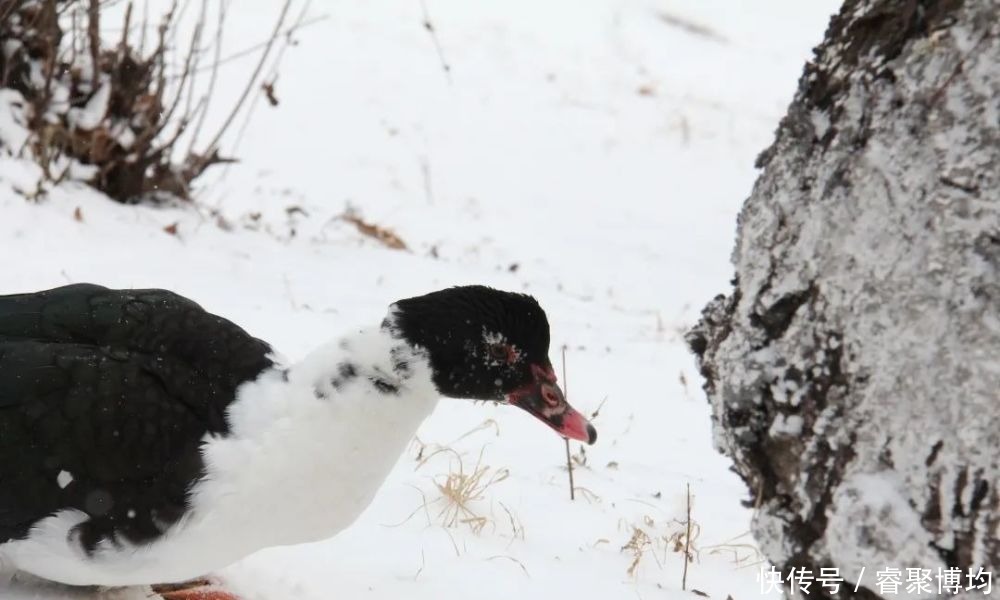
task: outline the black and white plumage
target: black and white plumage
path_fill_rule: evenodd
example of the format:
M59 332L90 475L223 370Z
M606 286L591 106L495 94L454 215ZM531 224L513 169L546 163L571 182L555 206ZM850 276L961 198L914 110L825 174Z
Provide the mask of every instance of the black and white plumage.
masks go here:
M307 542L329 537L352 522L368 503L423 420L442 396L509 402L526 410L566 436L593 443L593 427L564 401L548 359L549 331L545 314L532 297L475 286L453 288L394 303L381 327L366 329L320 348L295 366L276 365L269 346L230 322L173 293L161 290L114 290L81 283L43 292L0 297L0 562L46 579L72 584L113 586L181 581L204 575L264 547Z

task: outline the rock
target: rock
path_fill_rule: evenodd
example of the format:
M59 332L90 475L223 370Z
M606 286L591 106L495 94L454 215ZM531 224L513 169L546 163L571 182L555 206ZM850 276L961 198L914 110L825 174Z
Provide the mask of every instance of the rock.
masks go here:
M715 442L747 484L755 514L752 531L766 556L778 569L836 567L850 584L837 597L814 585L808 597L869 598L881 595L874 571L892 566L907 569L1000 569L1000 90L1000 3L993 0L848 0L831 24L770 147L757 160L763 170L740 214L733 291L712 301L687 339L697 356L712 411ZM852 591L863 566L866 570L856 594Z

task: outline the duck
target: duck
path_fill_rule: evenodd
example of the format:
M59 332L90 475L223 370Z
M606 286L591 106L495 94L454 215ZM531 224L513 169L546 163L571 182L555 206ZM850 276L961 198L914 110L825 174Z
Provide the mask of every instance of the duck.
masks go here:
M150 586L166 600L230 600L235 597L207 576L263 548L326 540L352 523L370 502L420 426L442 398L496 402L520 408L566 438L594 444L597 433L592 424L566 401L549 358L550 332L546 314L533 296L477 285L453 287L393 302L379 326L360 328L319 347L297 363L287 365L268 344L177 293L161 289L113 289L93 284L74 284L38 292L0 296L0 562L7 570L70 586Z

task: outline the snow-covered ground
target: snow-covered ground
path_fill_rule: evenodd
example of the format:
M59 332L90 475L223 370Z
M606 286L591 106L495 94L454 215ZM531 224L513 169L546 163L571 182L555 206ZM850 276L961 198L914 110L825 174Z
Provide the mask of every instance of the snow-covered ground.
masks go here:
M450 74L444 72L418 0L406 2L314 3L309 11L329 17L300 31L285 54L276 88L278 108L260 102L237 150L240 164L207 172L197 207L158 210L117 205L79 185L65 183L34 204L14 190L34 190L37 173L25 162L0 157L0 294L86 281L121 287L164 287L183 293L268 341L292 359L356 326L377 324L393 300L456 284L480 283L533 293L550 315L555 365L566 346L569 398L583 412L595 411L599 439L576 470L577 499L569 501L563 441L528 416L511 408L444 400L367 511L351 529L324 543L266 550L218 574L247 600L569 598L680 598L684 556L673 546L685 518L685 488L690 483L696 550L686 585L718 599L756 597L760 558L753 548L743 486L712 447L707 405L682 335L707 299L727 288L736 212L755 179L754 158L769 142L812 46L818 43L835 2L698 0L510 0L492 3L425 0ZM437 487L449 474L479 466L501 475L470 506L469 521L445 527L448 507ZM267 37L279 3L241 0L231 9L225 45L235 51ZM338 217L350 205L369 222L394 230L411 250L387 250ZM214 122L220 121L253 62L236 61L222 71ZM74 599L94 592L19 586L0 590L1 598ZM0 133L14 131L8 115L0 114Z

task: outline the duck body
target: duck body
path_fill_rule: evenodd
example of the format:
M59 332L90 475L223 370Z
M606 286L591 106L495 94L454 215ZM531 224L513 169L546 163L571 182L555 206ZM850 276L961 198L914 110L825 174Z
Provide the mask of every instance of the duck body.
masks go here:
M319 349L288 370L272 361L269 346L178 296L159 290L116 291L93 286L72 286L38 294L0 298L0 381L21 380L0 390L0 479L0 562L43 578L68 584L116 586L187 580L225 566L261 548L326 539L351 523L366 507L418 427L438 402L425 357L385 328L366 330ZM188 346L191 363L161 370L184 374L183 380L152 385L135 365L182 361L167 339L141 343L143 329L153 324ZM189 369L211 371L230 372L234 363L250 364L229 397L221 379L214 386ZM177 390L187 385L191 394L205 394L216 402L188 407ZM123 394L110 397L100 394L103 379L123 387ZM175 412L128 407L145 401L182 409ZM100 309L115 322L104 328L92 317ZM151 439L169 447L158 455L147 448ZM198 345L191 336L229 335ZM90 386L73 372L98 374ZM67 326L65 318L88 325L82 330ZM174 390L158 398L147 390ZM38 327L23 326L32 313ZM106 424L93 416L109 413ZM114 337L125 328L128 337ZM143 315L158 317L141 323Z
M185 298L166 290L114 290L91 284L78 284L40 292L0 297L0 570L13 568L49 580L74 585L123 586L183 582L220 569L262 548L322 540L350 525L367 506L440 396L502 402L520 407L566 437L593 443L597 432L565 401L548 358L549 330L544 311L532 297L474 285L453 288L395 302L379 327L363 329L319 348L296 365L285 366L275 358L269 345ZM162 594L164 598L232 598L180 591Z

